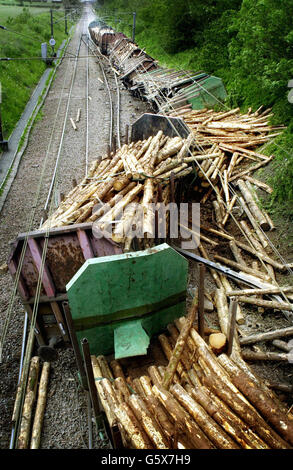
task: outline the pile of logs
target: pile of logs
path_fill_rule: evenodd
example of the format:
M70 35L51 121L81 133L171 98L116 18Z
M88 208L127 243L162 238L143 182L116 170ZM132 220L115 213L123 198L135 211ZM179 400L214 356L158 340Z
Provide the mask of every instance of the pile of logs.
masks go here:
M195 448L214 449L282 449L291 448L293 444L293 416L264 383L254 376L243 360L239 360L237 340L230 357L224 352L217 356L206 342L210 336L220 334L209 328L205 328L205 339L200 336L193 325L190 312L189 316L180 318L168 326L169 335L161 334L158 338L168 366L154 365L148 366L148 374L134 377L119 361L113 360L109 364L104 356L91 356L93 370L97 392L111 427L119 427L124 447L143 449L188 449ZM222 323L226 322L222 314Z
M203 147L209 147L214 144L218 144L223 153L227 154L239 153L238 158L245 156L252 160L267 159L264 155L254 152L250 150L266 142L273 137L277 136L280 132L284 130L284 126L274 126L270 125L269 120L273 115L270 108L264 111L262 106L253 113L250 108L246 114L240 113L238 108L222 112L216 112L212 109L191 110L189 105L175 110L168 115L181 117L196 136L197 144Z
M44 415L46 406L48 385L50 370L50 362L44 362L41 367L39 356L33 356L30 362L30 366L21 417L16 448L21 449L38 449L40 446ZM15 423L21 399L21 384L19 384L16 397L12 419L12 422Z
M87 176L76 186L72 190L61 203L56 211L43 224L42 229L85 222L99 222L99 227L104 228L110 225L124 211L120 226L116 226L115 232L112 237L114 241L129 244L130 240L126 240L127 227L135 222L136 215L134 211L136 204L129 205L133 202L140 205L143 211L143 221L137 221L142 225L141 229L142 237L146 236L150 239L154 238L154 214L151 207L151 203L163 203L167 205L172 197L170 178L173 174L173 181L177 181L193 172L193 162L217 157L219 153L204 153L193 150L193 138L191 134L186 140L179 137L170 138L163 135L161 130L156 135L146 140L123 145L115 154L101 160L94 161ZM99 209L95 208L100 204Z

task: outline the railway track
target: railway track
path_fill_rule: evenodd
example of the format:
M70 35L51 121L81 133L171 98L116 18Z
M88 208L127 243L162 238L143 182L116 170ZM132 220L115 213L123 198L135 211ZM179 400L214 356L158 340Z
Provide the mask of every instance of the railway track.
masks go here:
M84 86L84 100L85 122L83 135L84 145L83 159L84 172L87 176L89 161L89 129L90 125L89 118L89 50L98 60L99 66L104 78L104 82L109 96L109 109L110 119L109 123L108 144L109 149L112 149L113 143L114 117L114 106L110 88L106 73L100 56L95 50L95 45L90 43L87 32L88 16L87 10L84 14L78 27L78 38L75 53L74 63L69 83L69 90L66 94L66 86L68 82L65 77L49 142L46 155L46 161L53 155L53 142L56 135L56 124L61 130L58 137L58 142L54 167L45 203L42 211L44 215L42 216L39 225L40 229L46 216L52 211L55 204L58 205L60 201L61 193L60 189L64 187L61 177L62 171L69 164L65 155L64 159L64 149L68 135L69 118L76 106L76 92L79 91L78 85L78 81L83 80ZM17 434L19 429L22 409L24 401L24 392L27 381L28 369L28 365L32 356L33 344L29 336L29 317L28 312L25 313L21 348L21 353L18 376L18 385L24 384L19 388L20 399L16 414L16 419L13 424L9 446L11 450L17 446ZM93 437L91 400L88 392L85 391L85 398L87 403L88 419L88 447L92 449ZM116 115L117 122L118 144L120 147L119 122L119 104ZM31 322L30 331L35 329L35 318L30 318ZM34 307L34 311L37 311L38 300L37 298ZM119 97L119 86L116 78L117 90L117 94ZM46 249L44 246L43 259L46 257ZM42 178L43 174L40 179L39 189L41 189ZM68 60L66 75L68 74L69 64ZM13 302L11 302L11 311L13 306ZM66 102L64 110L64 101ZM54 143L56 147L56 138Z

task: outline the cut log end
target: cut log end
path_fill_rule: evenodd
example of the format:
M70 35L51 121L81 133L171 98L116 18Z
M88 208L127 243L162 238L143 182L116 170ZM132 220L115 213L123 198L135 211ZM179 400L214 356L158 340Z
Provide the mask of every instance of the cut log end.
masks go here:
M214 333L210 335L209 336L209 344L211 347L214 353L217 355L221 354L226 348L227 343L227 339L225 335L222 333Z

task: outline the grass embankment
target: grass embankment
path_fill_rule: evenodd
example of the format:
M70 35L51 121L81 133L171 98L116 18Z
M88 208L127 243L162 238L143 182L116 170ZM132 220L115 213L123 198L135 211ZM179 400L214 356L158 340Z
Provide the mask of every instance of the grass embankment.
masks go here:
M271 212L283 214L293 221L293 106L288 99L288 83L293 77L293 32L291 19L293 15L293 6L292 1L275 2L271 0L223 0L216 2L209 0L168 0L104 0L104 6L97 9L98 14L116 29L124 32L128 37L132 37L132 12L136 10L136 42L163 65L196 71L201 70L222 78L229 96L223 109L239 106L244 113L250 107L255 110L262 105L266 108L271 107L274 114L271 124L283 124L288 127L272 144L264 146L263 153L274 154L275 158L266 171L266 179L274 188L273 194L265 203Z
M41 57L41 42L48 42L51 37L50 20L50 13L39 9L37 14L33 14L24 7L19 15L17 7L11 7L11 15L16 12L16 16L9 16L3 21L1 14L1 4L0 6L1 24L11 30L21 34L16 33L0 29L0 57L19 58L21 60L0 61L0 79L2 90L2 104L1 104L4 138L8 138L20 117L35 87L46 68L46 64L41 60L37 59L29 60L29 58L37 57ZM56 41L55 52L63 41L67 37L65 33L64 20L54 24L54 37ZM58 21L64 16L64 12L58 12L54 11L54 21ZM51 48L48 44L48 55L51 55ZM68 20L68 30L71 24Z

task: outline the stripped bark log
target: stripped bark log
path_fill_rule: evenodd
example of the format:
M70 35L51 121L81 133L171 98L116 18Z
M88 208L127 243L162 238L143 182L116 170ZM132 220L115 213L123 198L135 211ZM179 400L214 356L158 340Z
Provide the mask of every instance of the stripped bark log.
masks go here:
M34 356L31 360L25 397L18 439L17 444L18 449L27 449L29 445L31 422L32 418L33 406L35 402L38 380L39 369L40 359L38 356Z
M243 196L246 201L251 212L255 218L258 222L262 230L266 231L270 230L270 226L266 218L259 208L254 199L247 186L244 181L240 179L239 181L238 179L238 186Z
M222 401L206 387L203 386L190 389L187 386L187 390L206 411L242 448L249 449L268 449L269 447L264 441L260 439L258 435L242 420Z
M261 272L254 273L256 272L253 269L246 266L241 265L238 263L221 256L217 255L214 255L214 259L234 268L244 272L251 275L256 276L265 281L269 281L270 277Z
M223 354L219 359L220 362L228 372L234 385L243 393L260 413L278 432L286 441L293 445L293 424L287 417L278 407L268 394L266 394L264 390L260 390L254 383L249 380L249 376L243 371L239 370L227 356Z
M153 390L154 394L158 397L160 401L171 415L177 424L178 427L184 432L188 433L188 437L193 444L195 448L204 449L210 449L214 447L213 445L197 425L190 417L187 412L186 412L172 395L172 394L164 389L160 386L153 385Z
M37 403L32 430L32 434L30 446L30 449L37 449L40 447L42 427L46 404L47 396L47 391L49 378L50 366L50 362L44 362L41 375L39 387Z
M173 350L171 358L169 359L169 363L166 370L162 384L162 386L168 390L172 381L177 368L185 346L188 337L196 315L197 309L197 304L193 303L190 310L186 318L185 324L180 333L175 346Z
M290 445L286 442L276 433L267 424L254 408L245 399L244 401L240 392L234 394L228 386L213 375L210 374L203 377L203 384L221 399L242 419L258 434L260 438L266 442L270 447L279 449L290 448Z
M209 337L209 344L213 352L217 355L221 354L224 350L227 344L227 340L226 336L222 333L214 333L216 334L211 334Z
M248 351L243 351L242 354L243 359L247 361L271 361L284 362L288 363L289 361L289 355L285 353L268 352L264 352L258 351L260 352Z
M293 336L293 327L286 327L288 328L278 329L271 331L260 333L254 335L250 335L245 337L240 338L240 344L242 345L253 344L257 342L264 341L272 340L278 338L284 337Z
M148 409L143 399L136 395L131 395L128 400L128 404L129 404L138 421L140 422L146 433L156 449L169 449L169 443L164 434L162 428L158 424Z
M125 402L115 408L115 414L120 423L121 426L126 432L133 448L138 449L153 449L154 447L151 443L148 437L142 429L139 423L131 409Z
M184 389L180 384L176 384L171 386L170 391L178 401L188 412L192 416L195 421L210 440L217 448L226 449L235 449L240 448L226 433L208 414L203 407L194 400Z
M209 349L206 344L193 328L190 334L197 349L198 362L205 374L202 378L203 383L230 407L242 419L272 448L288 448L289 445L269 427L263 419L256 411L248 401L231 382L229 375Z
M238 298L239 302L241 302L261 307L279 310L292 311L293 311L293 305L288 303L275 301L270 301L257 298L253 297L239 296Z

